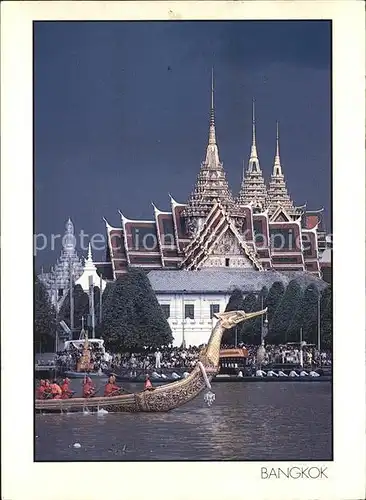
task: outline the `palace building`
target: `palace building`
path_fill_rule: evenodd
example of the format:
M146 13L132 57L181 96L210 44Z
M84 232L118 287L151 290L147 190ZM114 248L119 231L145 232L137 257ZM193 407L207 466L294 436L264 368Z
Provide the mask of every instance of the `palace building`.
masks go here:
M170 211L162 211L153 205L152 218L148 220L132 220L120 213L121 225L113 228L105 219L107 239L106 262L93 264L90 247L84 267L77 255L72 236L74 231L71 221L67 221L63 252L59 261L51 272L40 276L55 303L60 306L70 283L70 276L87 291L90 277L95 285L105 287L105 281L117 279L133 266L148 271L149 280L173 332L174 345L199 345L206 342L213 325L215 313L224 311L232 289L240 288L244 295L251 293L258 294L265 285L269 289L274 282L280 281L286 286L293 278L304 288L313 283L320 291L331 278L331 244L324 230L321 210L310 210L304 205L297 207L290 196L280 157L279 127L277 122L275 151L272 174L267 185L263 175L257 151L255 109L254 100L252 114L252 141L249 158L238 194L234 195L228 183L220 156L216 138L213 79L212 81L209 134L205 157L201 165L193 191L186 202L178 202L170 195ZM103 277L103 285L98 285L98 275Z
M248 164L244 172L239 193L235 196L229 186L220 156L216 138L213 79L212 78L209 135L205 158L201 165L196 183L190 196L185 203L178 202L170 195L170 211L161 211L154 205L152 220L132 220L121 214L121 227L112 227L105 219L108 243L107 264L103 270L109 279L116 279L130 267L139 267L149 270L200 270L204 268L223 268L227 269L286 272L290 271L306 272L318 277L322 277L321 257L326 247L325 233L322 218L323 209L309 210L305 205L296 206L290 196L280 158L279 126L277 122L276 144L272 174L267 186L264 178L257 151L256 134L255 105L253 100L252 141Z

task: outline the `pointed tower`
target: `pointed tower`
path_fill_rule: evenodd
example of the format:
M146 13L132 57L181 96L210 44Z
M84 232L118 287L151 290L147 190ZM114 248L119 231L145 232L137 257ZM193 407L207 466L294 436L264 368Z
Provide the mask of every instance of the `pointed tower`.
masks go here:
M277 121L276 128L276 151L273 168L268 191L268 204L269 214L271 215L280 207L286 211L288 215L293 216L295 215L295 209L292 201L288 193L281 165L279 147L279 125Z
M254 206L259 206L263 211L267 205L267 192L265 183L259 161L257 152L256 139L255 105L255 102L253 98L252 109L252 143L250 156L246 172L243 168L243 177L240 191L237 199L238 205L246 205L253 201Z
M55 266L54 273L55 284L57 289L68 290L70 282L70 265L75 280L83 273L83 267L81 261L78 256L76 250L76 239L74 233L74 226L70 218L69 218L65 226L65 233L62 240L62 249L61 254Z
M74 226L70 218L66 222L64 235L62 239L62 248L61 253L54 266L52 266L49 273L43 273L39 278L45 286L53 305L57 305L58 300L65 297L70 287L70 279L72 275L73 280L77 280L83 273L83 266L76 251L76 238L74 232Z
M190 218L205 218L211 210L218 200L225 208L233 204L233 198L229 188L224 169L219 157L219 152L216 139L214 103L214 85L213 70L212 70L211 93L211 109L210 116L209 137L205 160L201 164L200 170L195 187L187 204L185 215Z
M97 269L93 261L92 254L91 245L89 242L88 251L88 256L85 260L84 265L83 272L75 284L81 285L84 291L88 293L90 284L89 283L89 278L91 275L92 279L93 285L99 287L101 283L102 291L103 291L106 285L105 280L101 280L97 273Z

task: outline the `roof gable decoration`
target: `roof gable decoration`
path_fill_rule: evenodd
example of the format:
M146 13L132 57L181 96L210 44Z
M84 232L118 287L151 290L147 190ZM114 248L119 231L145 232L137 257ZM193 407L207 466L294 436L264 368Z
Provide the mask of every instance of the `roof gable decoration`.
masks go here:
M272 222L292 222L292 219L282 205L279 205L274 212L270 218L271 223Z
M253 266L260 270L264 270L254 251L243 239L235 226L235 221L230 219L225 209L218 201L211 210L205 221L196 236L186 248L185 253L186 256L182 264L189 269L196 268L204 263L215 250L217 246L222 239L229 228L236 243L231 242L225 243L233 248L233 245L237 245L237 254L244 253L248 258ZM222 256L225 254L224 246L219 252Z
M219 207L216 214L215 214L210 223L203 227L199 234L197 236L196 241L201 245L206 248L207 248L214 239L218 232L222 228L225 223L226 219L226 214L223 208Z
M220 203L216 202L207 217L204 223L195 237L191 242L192 243L185 248L185 260L181 263L189 269L197 268L201 261L203 259L215 238L217 239L225 230L220 233L223 225L227 225L227 222L224 209ZM219 219L218 223L214 223Z
M186 255L198 245L204 245L205 241L205 237L210 233L210 229L211 225L217 218L220 213L222 217L225 217L225 210L219 202L216 202L207 216L201 227L198 230L195 236L185 248L184 251ZM211 233L209 240L213 234Z
M253 247L249 246L241 236L234 224L230 220L229 222L229 226L239 243L241 247L247 256L253 263L255 267L259 270L263 270L263 268L261 264L256 255L256 252L251 248Z
M155 220L156 223L157 221L157 217L160 215L172 215L172 212L170 211L162 211L159 209L158 209L156 205L152 202L151 204L153 208L154 212Z
M202 256L201 260L195 259L194 264L201 266L211 256L216 255L227 256L244 254L250 262L251 266L259 270L263 270L263 268L252 249L245 243L236 229L234 224L225 217L225 226L216 239L210 242L212 244L206 246L206 250Z
M178 223L176 209L180 210L184 209L188 205L180 203L179 203L173 198L171 194L169 194L170 199L171 203L173 222L173 229L177 247L179 252L181 252L183 248L182 247L180 243L183 242L189 241L189 239L180 236L178 229Z
M169 194L170 200L172 208L173 210L176 207L185 207L188 206L184 203L180 203L176 201L170 193Z

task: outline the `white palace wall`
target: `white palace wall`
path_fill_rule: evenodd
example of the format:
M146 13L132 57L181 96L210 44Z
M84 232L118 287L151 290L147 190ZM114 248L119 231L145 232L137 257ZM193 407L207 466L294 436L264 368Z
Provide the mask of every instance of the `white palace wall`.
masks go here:
M187 347L191 346L196 346L207 343L213 327L216 323L216 319L211 317L211 310L210 306L218 306L219 312L224 312L227 304L229 300L230 294L196 294L192 293L188 294L170 294L166 293L162 294L157 293L157 299L162 306L169 305L170 309L170 314L168 321L171 327L174 339L173 346L181 346L184 336ZM184 312L187 306L194 305L194 319L186 318L183 320Z

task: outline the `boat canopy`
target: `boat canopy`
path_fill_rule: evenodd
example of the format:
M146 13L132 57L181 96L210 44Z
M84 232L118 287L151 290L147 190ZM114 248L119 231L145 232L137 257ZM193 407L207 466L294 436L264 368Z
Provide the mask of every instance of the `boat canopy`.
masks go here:
M78 349L82 349L85 343L85 339L81 340L77 340L67 341L65 343L65 350L69 350L72 346ZM101 348L104 350L104 340L102 339L88 339L88 343L91 344L96 344Z
M232 348L230 349L221 349L220 352L220 359L223 358L242 358L240 357L247 358L248 356L248 350L245 348Z

